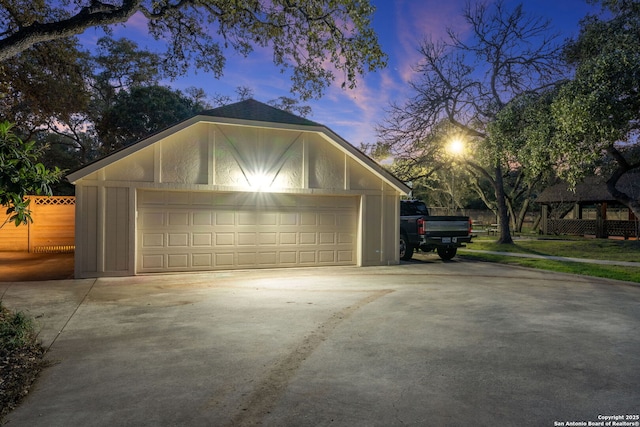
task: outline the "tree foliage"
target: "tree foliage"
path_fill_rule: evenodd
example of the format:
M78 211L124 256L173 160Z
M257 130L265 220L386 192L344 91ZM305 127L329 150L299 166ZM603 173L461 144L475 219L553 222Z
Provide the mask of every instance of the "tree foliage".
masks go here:
M266 102L270 105L274 107L305 118L311 115L313 109L308 105L301 105L296 99L284 96L281 96L273 100Z
M536 93L554 84L565 73L559 58L560 47L555 34L551 32L550 22L525 13L521 4L510 10L501 0L491 6L466 4L463 15L471 30L467 37L449 31L447 40L425 39L420 46L421 62L414 68L419 75L411 84L414 95L402 105L391 105L387 121L378 128L382 143L394 157L398 156L404 162L425 169L424 174L447 165L446 146L452 138L462 138L474 156L465 158L465 164L477 174L492 183L501 227L500 242L511 242L509 218L504 179L514 167L512 145L493 135L489 126L513 99L525 93Z
M553 115L557 123L558 131L555 143L559 163L558 169L562 176L575 186L586 174L593 173L597 163L605 154L615 165L607 181L607 187L612 196L629 207L640 217L640 200L618 189L616 185L623 175L640 168L640 161L632 147L639 144L640 130L640 2L626 0L603 0L601 4L609 10L600 17L588 16L582 22L579 37L568 44L565 53L567 59L576 69L575 78L563 87L553 105Z
M223 73L226 57L231 50L246 56L255 49L269 47L273 52L273 62L283 70L291 70L292 90L305 99L320 96L326 87L337 77L341 77L343 87L353 88L361 74L381 68L385 65L385 55L381 50L370 22L374 9L368 1L336 0L293 2L286 0L249 0L235 1L197 0L117 0L111 1L89 0L42 0L35 2L24 0L0 0L0 61L4 61L39 44L76 36L89 28L99 26L104 28L128 22L136 13L144 17L149 34L157 40L166 41L166 49L159 64L168 76L182 75L193 65L219 78Z
M12 125L7 122L0 122L0 206L6 206L7 221L0 226L2 226L8 222L14 222L16 226L26 223L31 220L28 201L24 197L29 194L52 195L51 185L59 180L62 173L58 168L51 170L47 169L43 164L38 162L38 153L34 142L23 142L12 130Z
M559 84L537 92L525 92L511 100L488 126L492 141L504 148L506 162L511 165L506 180L506 202L512 225L517 231L521 231L524 219L535 195L556 178L553 168L554 162L554 151L551 143L557 132L557 127L552 115L552 105L562 84Z
M153 85L155 86L134 86L127 90L121 90L115 96L112 102L102 113L96 128L101 141L101 151L106 154L148 136L196 114L204 109L204 106L193 101L185 96L179 91L175 91L167 87Z
M90 98L85 86L89 70L86 65L86 54L78 49L77 40L72 38L53 41L31 47L20 54L0 62L0 119L16 123L22 133L29 135L48 127L46 123L59 122L69 122L78 111L86 111Z
M0 119L18 123L14 129L21 135L32 136L37 142L45 165L51 166L58 165L65 169L73 170L99 156L111 152L212 107L202 89L188 88L184 93L159 84L163 76L158 68L160 57L156 54L140 48L132 40L104 37L98 40L95 54L84 53L75 40L56 41L35 46L0 65L0 71L8 78L1 80L9 90L0 100L1 108ZM267 102L276 107L304 116L311 114L311 108L285 96ZM254 96L251 87L237 87L236 92L239 101ZM230 96L213 94L213 104L224 105L233 101ZM68 194L71 189L66 183L54 186L56 194Z

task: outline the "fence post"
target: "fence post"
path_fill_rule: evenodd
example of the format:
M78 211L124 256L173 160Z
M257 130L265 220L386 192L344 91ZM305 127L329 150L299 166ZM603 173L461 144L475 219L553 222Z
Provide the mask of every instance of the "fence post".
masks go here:
M606 212L607 206L605 202L600 204L596 204L596 231L595 229L596 238L608 238L606 219Z

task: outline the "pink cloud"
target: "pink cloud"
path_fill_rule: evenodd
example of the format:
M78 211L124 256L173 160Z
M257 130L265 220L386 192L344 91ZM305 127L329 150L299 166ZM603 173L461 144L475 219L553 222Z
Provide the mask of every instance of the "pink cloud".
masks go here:
M125 26L130 30L132 30L141 34L147 34L148 32L147 26L148 22L147 18L140 12L137 12L126 22Z
M398 59L396 67L400 76L405 82L411 80L414 74L413 67L421 60L418 50L420 43L428 37L435 41L448 39L447 28L451 28L455 32L465 32L468 28L461 15L466 0L452 0L445 2L438 0L426 0L418 2L414 1L403 0L395 2L395 16L397 31L397 45L394 53Z

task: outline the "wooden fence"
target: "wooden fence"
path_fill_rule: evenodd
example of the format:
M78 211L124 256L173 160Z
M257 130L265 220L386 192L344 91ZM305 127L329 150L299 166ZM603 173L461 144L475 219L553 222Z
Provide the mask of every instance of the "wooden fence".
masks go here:
M73 252L75 248L74 236L75 232L75 196L55 196L51 197L41 196L27 196L31 201L29 205L33 222L26 225L21 225L17 227L12 223L5 224L0 230L0 251L16 251L38 253L54 253ZM8 217L5 213L6 209L0 206L0 225Z
M612 236L621 237L626 239L631 238L638 238L640 233L640 223L636 221L608 220L561 219L561 220L548 219L545 227L543 227L543 234L570 235L592 235L604 238Z

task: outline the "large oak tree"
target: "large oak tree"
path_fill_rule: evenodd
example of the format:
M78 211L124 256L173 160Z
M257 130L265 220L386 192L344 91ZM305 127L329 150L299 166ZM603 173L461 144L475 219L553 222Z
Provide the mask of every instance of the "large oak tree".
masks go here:
M640 2L629 0L601 0L608 13L597 16L589 16L582 21L580 35L566 47L567 60L576 67L575 77L563 87L553 105L553 111L559 130L555 142L559 164L558 169L562 176L575 186L585 175L594 174L596 167L595 163L603 158L612 166L609 170L598 167L601 171L609 172L606 183L609 192L613 197L630 208L640 219L640 198L638 194L632 194L619 188L618 183L625 174L640 176L640 53Z
M161 65L166 73L173 76L185 73L188 68L194 66L219 77L223 74L226 57L231 49L245 56L257 48L267 47L273 51L273 61L279 68L291 70L292 90L304 99L320 96L325 88L336 78L340 78L344 87L354 88L361 73L384 67L385 58L370 22L374 9L368 1L342 0L319 0L299 2L288 0L107 0L0 0L0 62L15 56L36 45L77 35L92 27L107 27L127 23L135 13L145 17L149 34L155 38L166 42L166 50L162 57Z
M491 6L468 3L462 14L470 29L470 34L464 36L450 31L446 40L435 41L428 38L420 45L421 60L415 69L419 76L410 84L414 95L402 105L392 105L386 122L380 126L379 133L385 147L406 164L419 166L423 175L434 169L448 165L445 151L450 139L463 138L471 154L464 159L467 166L491 182L494 189L500 224L500 243L512 243L504 179L513 166L511 145L505 146L500 138L493 138L489 126L512 99L524 93L541 91L562 77L563 70L559 55L560 47L548 21L525 13L521 4L511 9L501 0Z

